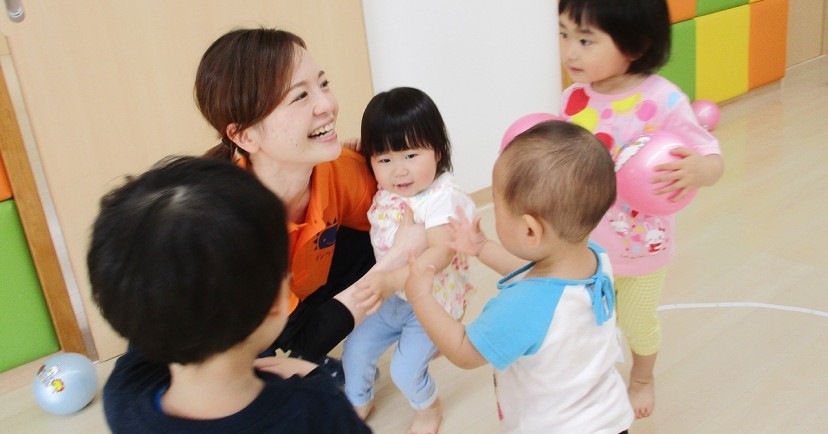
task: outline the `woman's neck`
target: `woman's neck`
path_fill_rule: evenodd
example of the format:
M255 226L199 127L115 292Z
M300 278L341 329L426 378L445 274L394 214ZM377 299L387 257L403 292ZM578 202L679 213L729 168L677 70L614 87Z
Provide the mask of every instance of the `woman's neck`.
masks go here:
M289 222L300 223L304 221L305 216L310 197L311 181L311 176L313 172L313 166L308 167L304 166L285 167L272 164L258 164L253 163L253 171L262 183L282 200L286 208Z
M191 419L213 419L232 415L242 410L255 400L264 388L264 381L257 377L252 366L256 355L242 348L235 347L198 364L182 365L170 364L171 382L169 388L161 398L161 406L165 414L177 417Z

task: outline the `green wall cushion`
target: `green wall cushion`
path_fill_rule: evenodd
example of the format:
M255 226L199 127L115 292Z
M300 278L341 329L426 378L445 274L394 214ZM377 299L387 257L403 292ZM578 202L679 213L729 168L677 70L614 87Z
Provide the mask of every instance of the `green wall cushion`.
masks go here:
M700 16L720 11L742 5L748 4L750 0L696 0L696 12L697 16Z
M695 20L688 20L671 25L672 41L670 57L668 63L660 69L659 74L670 80L684 91L691 101L695 100L696 74L696 51Z
M59 350L59 345L44 298L13 199L0 202L0 372L16 367Z

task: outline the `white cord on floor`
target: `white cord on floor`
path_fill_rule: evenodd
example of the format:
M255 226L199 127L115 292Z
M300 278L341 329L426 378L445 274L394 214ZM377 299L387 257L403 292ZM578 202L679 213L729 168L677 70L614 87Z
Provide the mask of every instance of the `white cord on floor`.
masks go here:
M753 302L716 302L714 303L687 303L663 305L658 307L656 311L661 311L677 309L712 308L744 307L770 309L809 314L828 318L828 312L811 309L789 306L763 303Z

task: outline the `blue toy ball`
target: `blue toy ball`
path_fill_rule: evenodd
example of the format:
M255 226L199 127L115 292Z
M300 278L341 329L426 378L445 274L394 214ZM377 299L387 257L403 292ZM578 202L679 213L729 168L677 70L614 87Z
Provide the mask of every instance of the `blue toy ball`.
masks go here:
M32 387L36 401L44 410L54 414L65 415L78 411L87 405L95 396L97 389L97 374L91 361L83 355L75 353L62 353L47 359L39 369L34 378Z

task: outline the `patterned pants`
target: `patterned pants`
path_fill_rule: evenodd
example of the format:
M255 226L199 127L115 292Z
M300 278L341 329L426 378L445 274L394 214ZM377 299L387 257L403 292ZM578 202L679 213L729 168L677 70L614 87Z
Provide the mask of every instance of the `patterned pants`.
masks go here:
M660 325L656 312L664 285L666 274L666 267L649 274L638 276L615 276L617 322L627 339L633 353L644 356L656 353L660 347L661 334Z

